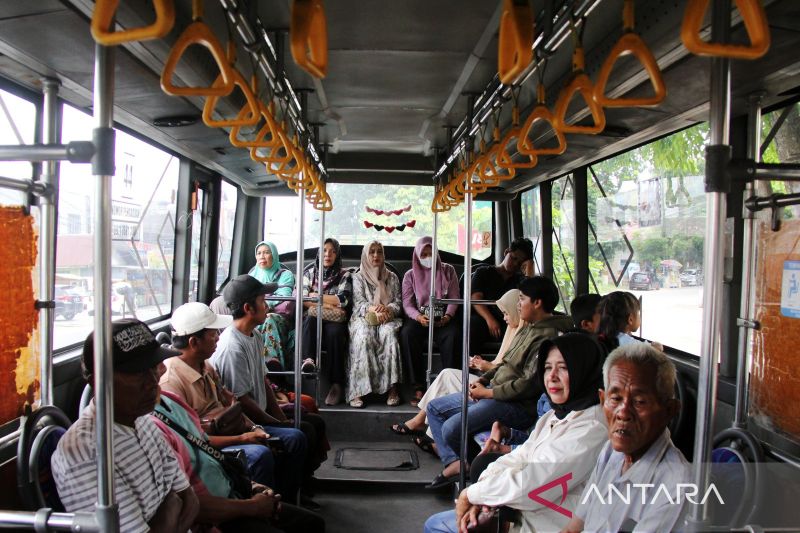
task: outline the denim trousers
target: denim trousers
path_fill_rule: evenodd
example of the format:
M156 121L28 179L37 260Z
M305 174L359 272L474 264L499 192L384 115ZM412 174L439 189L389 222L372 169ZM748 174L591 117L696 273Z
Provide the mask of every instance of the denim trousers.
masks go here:
M456 515L454 510L448 510L433 515L427 519L424 525L424 533L458 533L458 528L456 522Z

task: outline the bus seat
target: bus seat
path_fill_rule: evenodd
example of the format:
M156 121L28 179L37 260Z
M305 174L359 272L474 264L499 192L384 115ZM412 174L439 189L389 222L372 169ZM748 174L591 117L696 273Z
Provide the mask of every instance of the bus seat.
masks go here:
M725 504L725 509L713 505L716 501L713 497L710 501L712 504L711 515L715 524L733 527L740 527L747 523L760 506L760 485L763 478L760 465L764 460L763 448L757 439L746 431L730 427L716 435L713 440L711 479L719 491Z
M93 388L91 384L87 383L84 388L81 395L79 406L78 415L80 416L89 403L93 397Z
M20 421L21 431L17 453L17 482L20 498L27 509L31 511L46 507L63 512L63 506L58 498L55 485L50 468L50 458L55 451L58 442L70 425L70 421L61 410L53 406L46 406L24 415Z

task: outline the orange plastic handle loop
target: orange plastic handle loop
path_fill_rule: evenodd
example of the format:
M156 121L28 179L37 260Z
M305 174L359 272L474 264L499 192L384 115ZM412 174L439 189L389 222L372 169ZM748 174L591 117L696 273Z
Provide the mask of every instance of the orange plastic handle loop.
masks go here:
M251 158L265 163L269 172L277 175L282 169L283 165L293 160L293 154L290 143L283 130L283 126L281 126L273 133L278 136L280 142L270 150L268 155L256 159L253 154L254 151L251 148Z
M502 146L499 142L490 148L485 159L484 165L481 172L483 177L484 182L491 186L497 185L501 182L513 179L517 170L512 167L500 167L497 163L498 156L502 150Z
M332 211L333 207L332 201L330 197L326 192L321 201L314 204L315 208L321 211L329 212Z
M521 127L517 145L517 150L522 154L531 156L550 155L559 155L565 152L567 146L565 136L556 126L555 117L544 104L537 104ZM557 146L548 148L535 146L532 141L533 133L536 125L543 122L547 123L554 134L557 142Z
M598 134L604 130L606 123L605 115L602 106L594 100L594 89L591 81L586 74L578 74L560 93L553 112L555 129L563 133ZM594 121L594 125L588 126L571 125L566 123L566 115L570 101L575 93L580 93L587 106L590 111Z
M264 122L261 128L257 131L253 140L248 140L240 138L241 126L233 126L229 135L229 140L233 146L243 148L272 148L280 144L277 135L273 135L272 131L278 127L272 115L271 108L263 104L263 102L258 102L260 115ZM247 114L249 110L246 106L238 113L241 115ZM251 150L251 156L255 161L264 162L254 156Z
M706 55L739 59L756 59L762 57L769 49L771 42L770 32L766 15L760 0L734 0L741 15L744 26L750 41L750 46L742 45L714 43L703 41L700 37L700 32L705 14L709 5L709 0L690 0L687 4L681 29L681 38L688 51L698 55Z
M327 25L325 12L321 0L293 0L291 12L290 31L290 47L293 58L297 65L316 78L321 79L326 76L328 63Z
M659 104L666 98L667 92L666 86L660 69L653 54L638 34L634 33L626 33L618 41L603 64L594 87L594 100L604 107L621 107L654 106ZM640 62L649 76L654 92L653 96L637 98L608 98L605 94L605 90L614 65L620 56L633 54Z
M168 94L175 96L226 96L232 92L234 85L232 70L220 43L213 33L209 26L201 21L195 21L184 30L172 48L163 68L161 76L161 87ZM223 83L209 87L176 87L172 82L174 71L180 59L190 45L199 45L208 49L216 63Z
M463 191L474 194L479 194L486 191L488 187L483 181L479 169L483 163L483 157L478 157L468 166L464 176L465 176L464 180Z
M500 149L497 153L496 163L498 167L505 169L527 169L534 168L538 163L538 159L535 155L521 154L527 157L527 160L513 162L513 154L508 151L510 146L512 150L516 150L519 138L521 134L521 128L518 126L510 129L503 138L498 145Z
M259 107L259 103L249 84L236 68L232 68L234 85L239 88L246 98L246 103L240 111L235 118L215 120L212 115L217 103L220 97L214 96L209 96L206 100L203 109L202 117L203 121L207 126L212 127L251 126L255 125L259 122L261 115ZM215 85L222 82L221 76L218 76ZM243 115L242 111L247 111Z
M97 43L106 46L112 46L127 42L148 40L162 38L168 34L174 26L175 18L174 0L153 0L156 17L155 21L147 26L118 31L112 31L112 26L119 0L96 0L91 22L91 33Z
M504 0L503 9L499 27L498 50L498 72L501 83L511 85L530 63L533 58L533 45L534 23L532 10L528 1L518 2L511 0Z

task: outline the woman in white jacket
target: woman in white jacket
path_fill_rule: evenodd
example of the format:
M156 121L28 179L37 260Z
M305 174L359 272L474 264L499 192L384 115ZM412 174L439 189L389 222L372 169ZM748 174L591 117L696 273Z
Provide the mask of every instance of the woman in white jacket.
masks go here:
M538 354L538 372L553 409L540 418L527 441L493 463L482 473L478 482L461 491L454 510L434 515L426 520L425 533L454 533L476 524L482 511L493 507L506 506L518 511L514 531L558 531L566 525L596 462L599 451L607 439L606 423L599 401L598 391L602 386L602 366L606 353L590 335L575 332L544 342Z

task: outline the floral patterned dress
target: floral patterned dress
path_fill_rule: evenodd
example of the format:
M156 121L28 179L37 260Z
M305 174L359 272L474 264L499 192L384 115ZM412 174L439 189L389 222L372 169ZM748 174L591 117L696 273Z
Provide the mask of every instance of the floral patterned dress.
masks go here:
M401 381L402 377L401 357L398 332L402 325L400 284L396 275L389 271L388 290L391 295L391 302L387 306L396 318L378 326L369 326L364 317L373 300L374 287L370 286L358 272L352 276L353 288L353 311L349 324L350 342L348 368L349 384L347 394L347 402L370 393L385 393L392 385Z

